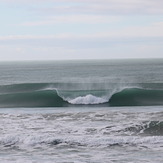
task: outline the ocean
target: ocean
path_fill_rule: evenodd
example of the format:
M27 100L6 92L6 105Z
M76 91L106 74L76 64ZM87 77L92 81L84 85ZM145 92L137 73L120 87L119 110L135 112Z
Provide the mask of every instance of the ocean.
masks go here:
M124 60L91 60L69 61L47 61L15 62L1 62L0 65L0 157L0 162L7 163L102 163L163 163L163 64L163 59L126 59Z

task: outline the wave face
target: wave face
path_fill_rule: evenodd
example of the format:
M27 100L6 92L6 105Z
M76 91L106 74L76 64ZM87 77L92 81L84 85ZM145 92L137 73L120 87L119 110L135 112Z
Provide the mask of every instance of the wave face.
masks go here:
M74 89L69 85L65 87L65 84L57 83L27 83L25 84L20 84L0 86L0 107L57 107L80 106L86 106L84 105L93 106L91 105L98 106L142 106L159 105L163 105L163 90L155 89L147 89L146 87L142 88L136 88L136 86L125 87L124 84L120 87L114 87L114 89L100 89L96 90L90 89L82 89L80 90L76 88ZM81 84L77 83L78 87Z
M113 94L109 101L110 105L113 106L142 106L159 105L163 105L163 90L151 90L135 88L131 88L129 89L125 89L120 92Z
M2 93L0 95L0 107L50 107L54 106L56 107L60 107L64 106L66 102L59 96L58 95L56 91L52 89L43 89L46 84L40 84L34 83L36 84L21 84L2 86L0 87Z

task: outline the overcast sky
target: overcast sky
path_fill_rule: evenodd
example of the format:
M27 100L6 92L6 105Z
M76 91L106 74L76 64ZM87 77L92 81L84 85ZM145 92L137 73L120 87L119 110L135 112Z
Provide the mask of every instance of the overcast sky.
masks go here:
M0 60L52 60L65 59L63 60L72 59L102 59L125 58L163 58L163 0L0 0L0 56Z

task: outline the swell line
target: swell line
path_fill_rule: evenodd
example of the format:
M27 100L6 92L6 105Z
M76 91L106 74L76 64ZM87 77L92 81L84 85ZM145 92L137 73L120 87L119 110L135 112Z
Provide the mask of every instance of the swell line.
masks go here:
M57 88L58 84L40 83L35 83L33 84L21 84L4 86L0 86L0 107L54 107L58 107L81 106L108 106L142 106L159 105L163 105L163 90L155 89L147 89L131 87L122 87L121 89L109 90L110 89L102 90L80 90L74 89L66 90Z

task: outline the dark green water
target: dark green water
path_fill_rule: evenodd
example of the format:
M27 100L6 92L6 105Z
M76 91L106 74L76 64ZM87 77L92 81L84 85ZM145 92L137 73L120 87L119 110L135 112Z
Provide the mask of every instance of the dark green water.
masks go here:
M113 106L139 106L162 105L163 97L163 60L127 60L119 61L121 60L113 60L109 61L76 61L44 62L34 62L28 63L29 62L20 63L0 63L0 70L1 76L0 81L0 107L71 107L85 104L88 105Z

